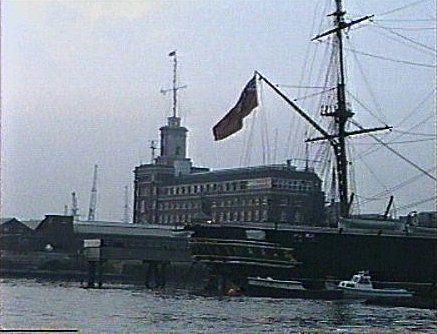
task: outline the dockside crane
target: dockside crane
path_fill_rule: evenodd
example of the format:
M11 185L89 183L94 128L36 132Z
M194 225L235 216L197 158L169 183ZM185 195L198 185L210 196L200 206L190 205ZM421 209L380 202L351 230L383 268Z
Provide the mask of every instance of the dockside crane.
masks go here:
M78 203L77 199L76 194L75 192L72 192L72 198L71 213L72 217L73 215L73 220L76 221L78 220L79 216L79 212Z
M128 187L127 184L124 188L124 213L123 222L127 224L127 223L131 222L129 220L129 198L128 191Z
M95 219L96 210L97 198L97 174L98 164L94 165L94 172L92 186L90 197L90 202L88 214L88 221L94 221Z

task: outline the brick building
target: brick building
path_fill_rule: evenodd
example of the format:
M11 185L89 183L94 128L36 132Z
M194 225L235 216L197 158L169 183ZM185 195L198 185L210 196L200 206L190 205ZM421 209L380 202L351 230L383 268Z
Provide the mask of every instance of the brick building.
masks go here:
M311 169L300 170L288 163L284 164L219 170L213 171L206 168L193 167L191 160L186 157L186 139L187 129L180 125L180 117L169 117L167 126L161 127L161 139L160 156L153 163L141 165L135 168L134 214L133 221L138 224L157 224L176 225L200 220L221 223L240 221L262 222L271 221L294 223L301 225L321 225L323 220L324 194L321 189L321 180Z

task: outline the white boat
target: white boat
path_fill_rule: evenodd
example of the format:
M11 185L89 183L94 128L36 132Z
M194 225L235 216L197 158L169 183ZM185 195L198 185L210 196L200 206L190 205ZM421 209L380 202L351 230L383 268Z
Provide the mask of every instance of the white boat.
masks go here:
M280 280L269 277L265 278L261 277L247 277L247 286L245 290L245 293L250 296L265 297L292 298L297 298L320 299L329 300L340 299L342 295L341 290L329 290L325 289L315 290L305 288L302 282L291 280Z
M373 287L369 273L364 271L362 271L352 276L350 281L341 281L337 287L343 292L344 297L373 299L371 298L409 298L413 296L413 293L407 290L403 289L388 288L378 289Z
M265 278L259 277L248 277L248 283L250 286L254 286L258 287L278 289L287 290L294 290L292 291L300 290L304 290L304 288L301 282L297 281L283 280L277 280L270 277Z

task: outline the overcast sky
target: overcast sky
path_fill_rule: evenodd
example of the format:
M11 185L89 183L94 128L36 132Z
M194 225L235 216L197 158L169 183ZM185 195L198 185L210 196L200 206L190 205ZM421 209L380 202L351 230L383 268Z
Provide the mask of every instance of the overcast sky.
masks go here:
M261 88L262 106L246 120L244 130L221 142L213 142L211 128L236 102L243 87L257 69L282 88L292 98L299 98L319 91L290 88L286 85L321 86L324 76L318 67L325 64L326 41L310 42L313 36L330 27L331 0L259 1L2 1L1 16L2 121L1 142L1 215L28 219L41 219L48 213L63 214L65 204L71 205L71 192L77 192L80 210L84 219L88 211L94 164L99 164L98 183L97 220L123 220L124 188L128 184L132 198L133 170L138 164L150 162L150 140L159 140L159 129L171 113L171 94L162 95L159 90L172 87L172 60L167 53L177 49L179 64L178 83L188 86L179 95L179 112L184 126L189 129L188 152L195 165L214 169L282 162L290 158L303 159L304 122L265 86ZM351 31L347 40L348 90L357 100L349 100L360 124L367 127L393 125L398 132L378 135L383 141L394 141L391 147L436 177L435 75L436 1L401 1L351 0L344 2L350 19L376 13L374 21L361 24ZM383 149L372 152L374 140L360 135L350 153L359 197L364 211L383 212L389 195L394 193L399 215L412 210L435 210L435 182L391 152ZM297 99L317 119L317 101ZM365 202L385 189L387 193L379 201ZM311 157L316 158L317 147L311 144ZM408 186L394 189L404 181Z

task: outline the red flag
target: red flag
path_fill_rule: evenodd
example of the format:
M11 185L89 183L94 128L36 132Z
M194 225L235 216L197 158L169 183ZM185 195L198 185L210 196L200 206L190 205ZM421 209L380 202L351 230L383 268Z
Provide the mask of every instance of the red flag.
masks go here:
M238 131L242 128L243 124L242 122L245 117L249 115L254 108L258 106L257 92L256 85L256 76L254 76L246 85L236 105L213 127L213 131L214 137L216 141L224 139Z

